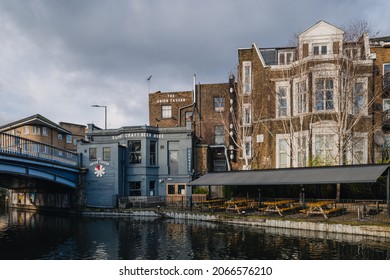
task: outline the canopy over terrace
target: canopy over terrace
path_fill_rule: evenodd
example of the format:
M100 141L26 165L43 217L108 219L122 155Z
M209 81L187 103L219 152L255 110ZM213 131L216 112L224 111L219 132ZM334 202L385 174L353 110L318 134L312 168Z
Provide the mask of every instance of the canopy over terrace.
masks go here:
M376 182L378 178L384 174L390 165L356 165L354 166L317 167L311 168L296 168L265 170L255 170L241 171L225 172L209 173L189 183L189 185L196 186L223 185L227 186L236 185L283 185L326 184L349 183L367 183Z
M281 185L296 185L319 184L333 184L342 183L346 184L357 183L372 183L377 181L380 176L387 175L387 197L388 213L390 216L389 173L389 165L385 165L360 165L323 167L301 168L276 169L272 170L257 170L239 171L225 172L209 173L189 183L188 185L195 186L242 186Z

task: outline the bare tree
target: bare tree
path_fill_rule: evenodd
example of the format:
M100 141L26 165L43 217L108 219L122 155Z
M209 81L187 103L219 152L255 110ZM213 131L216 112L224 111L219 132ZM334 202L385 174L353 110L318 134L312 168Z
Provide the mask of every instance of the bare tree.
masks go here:
M230 123L223 126L230 133L241 162L244 167L259 168L272 168L279 152L279 159L283 156L275 147L280 143L288 145L287 157L289 162L285 167L355 164L373 161L372 146L372 135L376 128L373 124L371 115L374 102L381 93L372 91L372 63L369 49L368 34L362 31L372 32L366 22L357 22L355 25L351 24L347 32L336 34L330 41L334 45L328 45L332 50L316 57L303 46L299 47L298 38L292 41L297 42L294 49L290 46L285 49L293 53L294 60L285 65L266 65L252 77L253 87L249 95L245 91L244 65L240 64L237 83L234 83L233 100ZM248 151L253 145L253 152ZM280 48L276 51L286 51ZM288 60L286 55L283 59Z
M252 107L253 101L251 95L243 93L237 86L237 84L242 84L240 81L236 82L234 74L229 74L229 88L230 94L229 107L230 115L228 124L222 113L220 110L221 120L223 124L225 132L229 135L229 141L232 145L229 146L229 150L234 152L236 158L238 163L235 164L234 169L240 169L244 170L251 169L251 162L255 156L252 153L252 133L253 129L252 118Z
M376 30L375 31L369 23L369 22L364 20L358 19L354 19L350 21L345 25L340 28L345 31L344 36L344 41L347 42L354 42L358 41L361 36L366 33L371 37L376 37L378 36L380 32Z

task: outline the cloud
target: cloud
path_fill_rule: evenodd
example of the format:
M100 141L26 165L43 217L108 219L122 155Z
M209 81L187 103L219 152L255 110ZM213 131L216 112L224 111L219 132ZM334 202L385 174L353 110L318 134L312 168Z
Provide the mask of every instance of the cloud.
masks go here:
M378 25L384 35L390 35L390 23L386 13L390 5L387 1L311 1L299 0L292 2L278 0L268 1L199 0L195 1L169 0L138 0L116 1L103 0L65 1L39 0L25 1L0 1L0 101L3 105L0 111L0 125L38 112L57 122L62 121L85 124L89 122L104 126L103 111L89 106L96 103L108 106L108 127L148 124L148 90L175 91L192 89L192 74L196 74L200 83L218 83L227 81L229 73L235 72L237 61L237 48L248 47L255 42L262 47L285 46L294 34L307 28L322 19L341 27L350 19L368 20L374 25ZM153 74L150 84L145 79Z

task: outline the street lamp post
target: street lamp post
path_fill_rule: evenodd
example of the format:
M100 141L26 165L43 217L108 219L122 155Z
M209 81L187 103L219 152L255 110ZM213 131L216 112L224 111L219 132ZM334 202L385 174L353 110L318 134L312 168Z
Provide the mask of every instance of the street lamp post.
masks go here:
M101 107L105 109L105 129L107 129L107 106L102 105L98 105L94 104L96 105L91 105L91 107Z

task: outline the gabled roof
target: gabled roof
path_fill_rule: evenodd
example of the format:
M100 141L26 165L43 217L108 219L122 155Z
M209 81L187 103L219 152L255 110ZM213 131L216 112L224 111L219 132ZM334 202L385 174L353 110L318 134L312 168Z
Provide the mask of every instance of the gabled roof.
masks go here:
M56 130L66 134L71 134L71 132L63 128L59 125L39 114L35 114L35 115L30 116L10 123L2 126L0 126L0 131L4 131L17 128L22 126L29 125L42 125Z
M333 35L331 34L343 35L344 31L341 29L323 20L321 20L315 24L299 34L298 37L322 35ZM327 34L323 32L325 32L330 32Z

